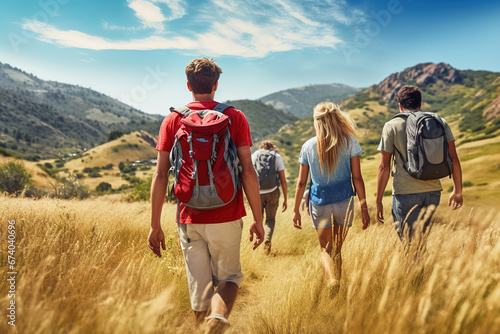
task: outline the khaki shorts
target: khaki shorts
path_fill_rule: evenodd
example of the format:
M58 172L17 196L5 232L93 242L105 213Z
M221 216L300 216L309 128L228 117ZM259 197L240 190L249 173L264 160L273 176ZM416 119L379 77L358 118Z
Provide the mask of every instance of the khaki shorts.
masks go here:
M243 222L240 218L239 220L224 223L210 224L178 224L178 233L182 250L185 258L187 276L192 309L197 312L206 311L209 307L212 296L214 292L214 288L221 282L232 282L239 285L243 276L241 272L240 257L240 245Z
M347 223L350 228L352 226L353 216L353 200L350 199L342 202L329 204L320 206L316 206L310 202L309 203L310 214L313 225L313 227L318 228L326 228L330 227L334 224L336 225L343 226Z

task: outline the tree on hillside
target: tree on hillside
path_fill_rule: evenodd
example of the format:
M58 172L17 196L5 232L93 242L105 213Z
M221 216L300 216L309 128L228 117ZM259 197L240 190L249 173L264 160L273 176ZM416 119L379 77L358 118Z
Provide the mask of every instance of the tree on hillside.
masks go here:
M59 189L58 197L65 199L75 198L82 199L89 197L89 192L88 187L79 182L75 176L71 176L60 180L62 185Z
M31 184L31 176L25 168L23 164L14 162L10 162L0 166L0 191L4 191L11 194L24 190L23 189Z
M102 182L96 187L96 191L100 192L102 193L112 189L112 185L106 182Z
M108 142L119 138L123 136L125 134L121 131L117 130L112 130L108 135Z

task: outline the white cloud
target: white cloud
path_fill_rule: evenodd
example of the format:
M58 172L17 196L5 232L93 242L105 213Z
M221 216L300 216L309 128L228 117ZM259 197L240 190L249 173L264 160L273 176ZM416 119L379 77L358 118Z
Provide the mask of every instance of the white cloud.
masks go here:
M158 31L163 31L163 23L166 19L163 15L161 10L159 7L148 1L142 0L133 0L127 5L135 11L135 15L139 18L145 27L153 28Z
M221 0L212 0L202 6L190 8L190 22L174 25L169 31L168 37L162 33L167 28L170 21L184 17L188 13L183 0L132 0L128 4L145 28L152 28L156 31L149 37L125 40L113 40L73 30L60 30L54 26L36 21L28 20L23 24L23 28L36 33L37 39L60 46L97 50L140 50L173 49L207 54L215 56L228 55L246 57L264 57L270 53L308 48L335 48L341 41L337 36L336 26L340 24L347 25L362 22L364 15L360 10L349 8L344 0L308 0L304 1L292 0L236 0L229 2ZM121 28L106 24L109 30ZM169 14L164 14L161 9L166 6ZM183 28L183 33L176 29L179 25Z
M169 21L181 18L185 15L187 14L187 13L184 7L184 1L182 0L153 0L153 2L158 3L165 4L168 8L170 11L170 15L165 20Z
M158 33L164 32L166 22L181 18L187 13L183 5L185 4L184 0L128 0L128 7L134 10L136 17L141 21L142 25L140 26L130 26L126 27L112 24L106 21L103 22L103 26L106 30L129 31L137 31L152 28ZM161 7L168 9L166 11L168 16L163 15L165 14ZM154 5L159 3L160 6Z

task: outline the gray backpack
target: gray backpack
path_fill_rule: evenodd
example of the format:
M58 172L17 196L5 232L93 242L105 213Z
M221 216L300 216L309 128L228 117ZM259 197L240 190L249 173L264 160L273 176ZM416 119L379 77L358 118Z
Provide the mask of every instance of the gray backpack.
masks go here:
M276 151L261 149L257 151L257 155L254 164L254 169L256 170L259 180L260 189L269 189L273 188L279 184L279 179L278 174L276 170Z
M413 177L422 180L430 180L442 178L451 175L453 171L453 165L452 160L449 154L444 122L441 117L434 113L419 111L407 112L397 114L392 118L402 118L406 120L407 152L407 160L405 160L403 155L397 150L404 164L405 170Z

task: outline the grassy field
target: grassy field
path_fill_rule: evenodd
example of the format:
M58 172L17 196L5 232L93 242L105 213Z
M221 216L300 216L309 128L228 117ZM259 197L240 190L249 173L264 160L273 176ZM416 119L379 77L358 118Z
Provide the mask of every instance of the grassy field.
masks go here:
M292 210L279 214L271 256L266 256L261 248L252 252L247 233L249 220L245 218L245 229L242 241L242 268L245 276L236 305L230 317L233 325L228 333L499 333L500 329L500 216L497 209L474 208L467 204L461 211L452 211L443 206L439 208L434 226L424 247L418 251L416 241L408 251L397 237L389 218L384 226L373 222L368 231L362 231L358 211L343 248L343 273L340 290L335 296L330 296L325 286L319 262L319 249L310 219L303 214L304 229L299 231L292 227ZM167 238L167 250L161 259L154 256L146 244L150 214L149 204L144 202L128 203L106 197L77 201L0 197L1 265L5 274L7 261L7 226L9 220L16 220L16 328L7 325L8 286L6 279L0 280L2 317L0 333L185 333L194 331L191 315L183 260L178 243L174 221L174 206L165 203L162 222ZM386 216L391 216L387 205Z

